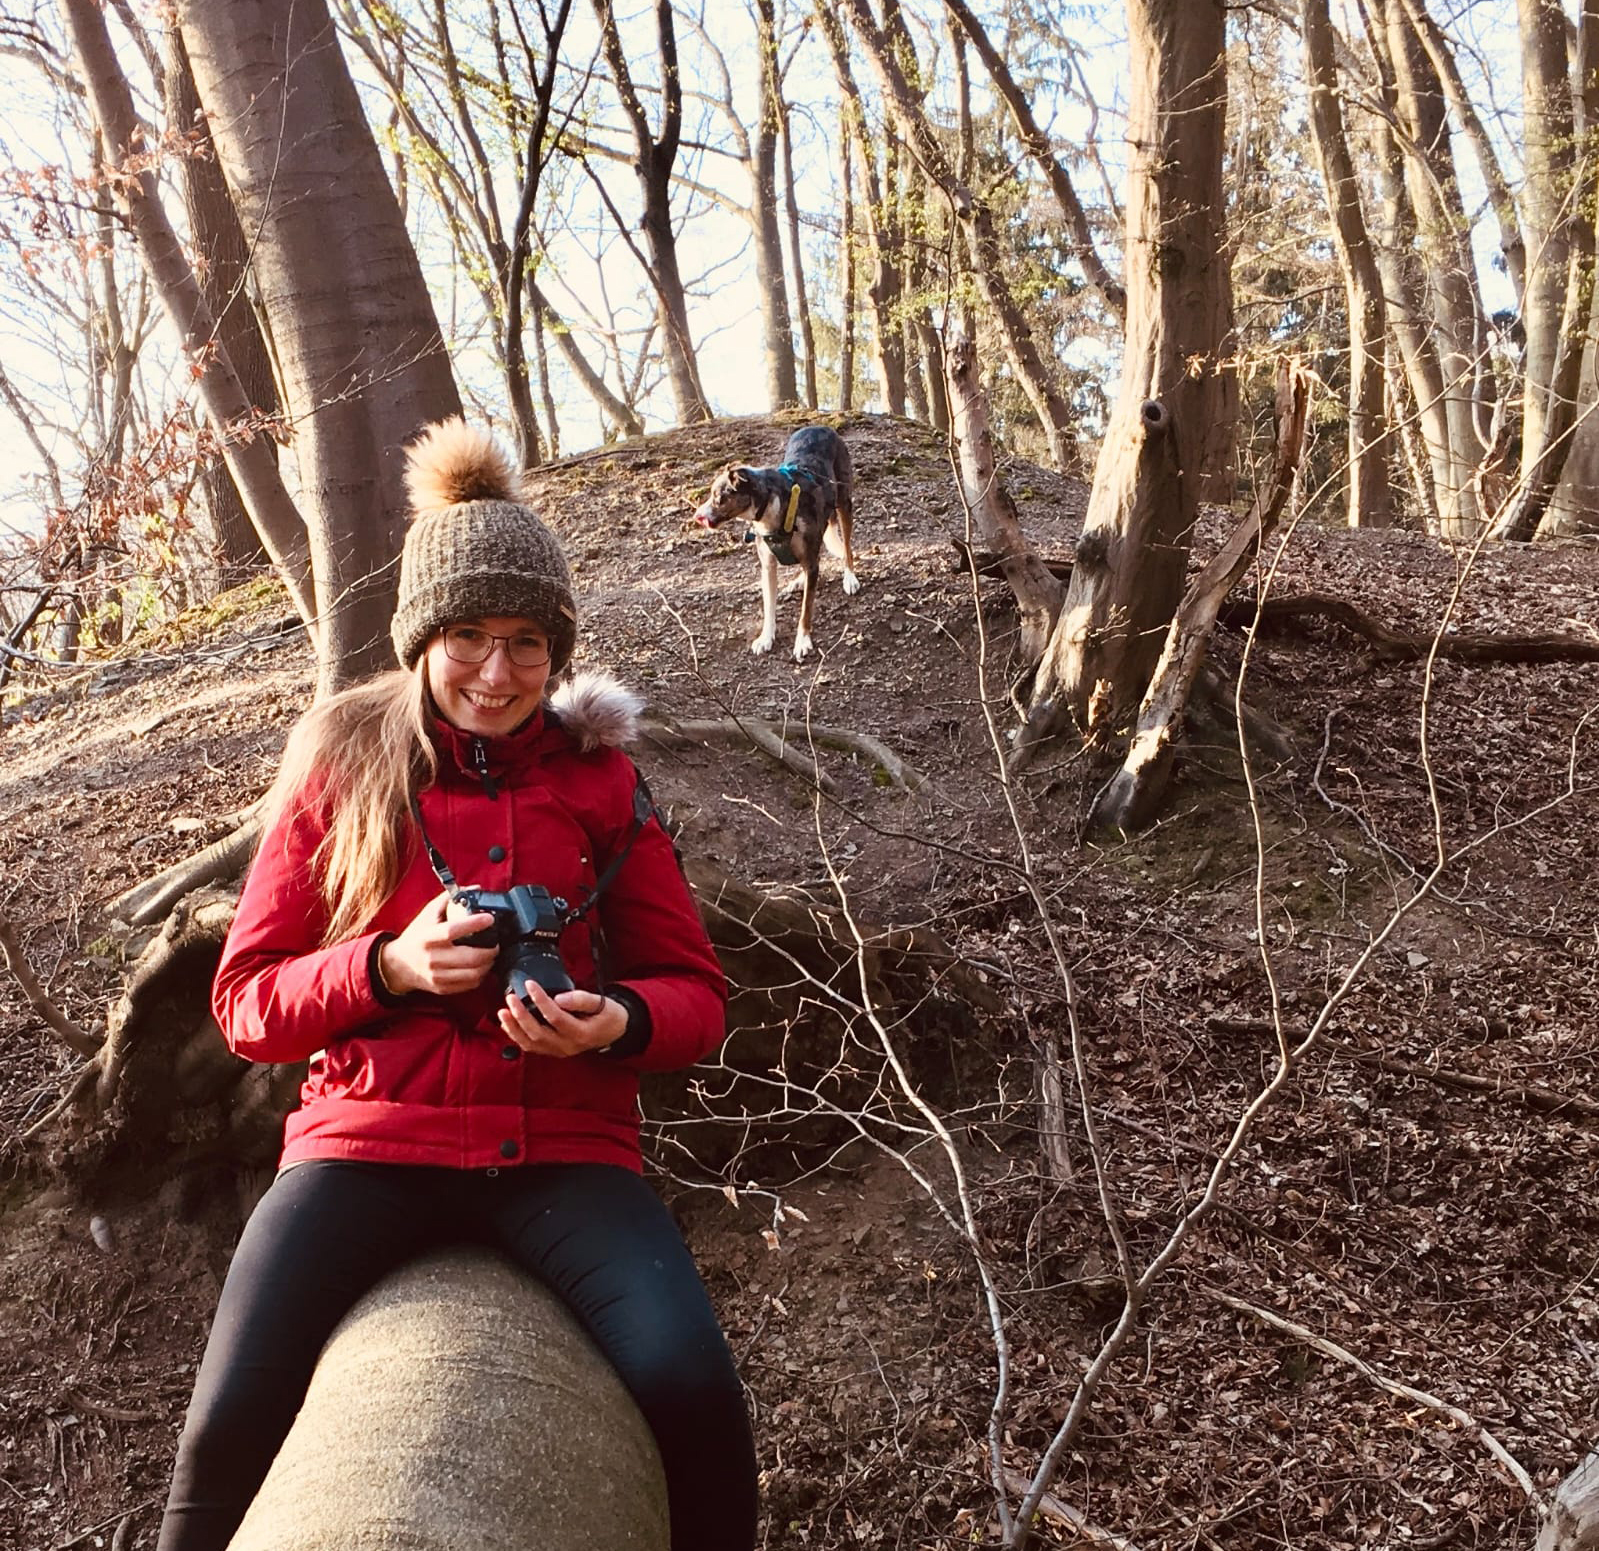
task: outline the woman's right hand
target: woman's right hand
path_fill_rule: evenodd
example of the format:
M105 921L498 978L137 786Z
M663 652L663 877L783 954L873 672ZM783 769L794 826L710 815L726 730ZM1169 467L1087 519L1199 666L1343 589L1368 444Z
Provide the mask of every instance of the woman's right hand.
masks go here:
M474 947L459 941L491 927L494 918L488 912L451 913L451 896L447 889L423 907L399 935L383 944L378 954L378 969L386 988L396 996L418 991L442 995L457 994L475 989L486 978L497 956L496 946Z

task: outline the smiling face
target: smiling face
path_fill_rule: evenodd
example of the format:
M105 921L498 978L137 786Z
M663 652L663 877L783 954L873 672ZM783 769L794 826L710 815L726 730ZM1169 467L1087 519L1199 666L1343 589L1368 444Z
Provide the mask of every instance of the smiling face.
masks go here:
M430 637L424 655L426 677L435 705L446 721L465 733L488 737L510 733L528 719L540 705L550 673L547 632L536 621L523 617L495 616L457 622ZM542 646L543 663L534 667L520 666L511 659L513 649L521 656L536 655L535 642ZM477 663L459 661L458 654L482 649L487 644L489 654ZM445 639L449 633L456 656L452 656Z

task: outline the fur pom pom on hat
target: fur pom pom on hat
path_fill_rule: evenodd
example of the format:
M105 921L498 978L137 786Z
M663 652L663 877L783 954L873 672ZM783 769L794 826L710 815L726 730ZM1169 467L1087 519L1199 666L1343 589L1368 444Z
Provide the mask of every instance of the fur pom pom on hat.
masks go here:
M431 636L450 623L497 616L524 617L538 622L551 637L551 675L560 673L572 655L576 634L576 607L568 564L557 538L526 503L509 459L491 435L456 418L430 426L408 452L407 484L412 503L412 518L402 551L398 602L390 633L400 663L413 667Z

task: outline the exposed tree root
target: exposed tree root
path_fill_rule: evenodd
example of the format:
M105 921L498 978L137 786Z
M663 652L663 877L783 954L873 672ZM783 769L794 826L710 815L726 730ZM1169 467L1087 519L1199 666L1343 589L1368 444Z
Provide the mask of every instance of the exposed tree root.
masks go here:
M101 1047L101 1038L84 1031L58 1008L45 992L27 963L8 918L0 917L0 955L20 986L29 1002L62 1041L78 1055L93 1056Z
M253 850L260 836L259 803L235 814L236 826L207 847L124 892L106 907L107 917L135 926L151 925L162 920L183 897L192 891L236 877Z
M1531 1505L1541 1513L1547 1513L1546 1501L1528 1473L1486 1426L1462 1409L1428 1393L1385 1375L1344 1347L1272 1312L1214 1288L1203 1288L1206 1295L1224 1305L1282 1331L1318 1351L1352 1368L1379 1388L1447 1417L1468 1433L1476 1436L1518 1485Z
M1004 568L1006 559L992 549L974 549L962 538L952 537L950 541L957 555L957 568L965 574L975 569L978 574L986 579L1005 580ZM1073 559L1063 557L1040 557L1039 562L1047 571L1063 583L1069 582L1073 568Z
M738 1117L747 1131L771 1108L773 1077L853 1110L865 1102L877 1080L864 1035L846 1057L855 1024L863 1017L861 964L864 960L867 1004L913 1021L916 1031L928 1034L969 1017L971 1008L998 1011L1003 999L928 928L865 927L862 949L841 910L755 888L693 857L685 868L732 986L728 1041L718 1057L720 1078L701 1067L678 1075L663 1074L652 1084L651 1107L678 1121ZM208 990L236 902L227 892L208 889L186 893L130 969L124 994L111 1011L105 1041L71 1079L69 1091L23 1140L45 1136L96 1158L89 1171L176 1146L247 1167L270 1165L281 1140L281 1121L294 1102L304 1067L251 1064L229 1052L210 1013ZM706 1134L705 1158L742 1143L725 1124ZM795 1116L785 1110L781 1128L786 1146Z
M1247 629L1258 620L1261 629L1280 628L1314 617L1331 621L1368 641L1378 661L1407 661L1425 659L1434 646L1432 633L1414 633L1391 628L1346 600L1320 592L1268 597L1263 605L1251 594L1232 599L1222 609L1219 620L1233 629ZM1503 635L1462 633L1445 633L1437 642L1437 657L1469 663L1540 663L1599 661L1599 639L1570 634Z
M892 784L910 792L926 785L927 777L900 759L878 739L854 730L813 724L791 723L781 727L763 719L745 716L716 719L695 719L649 716L640 724L644 734L669 742L750 743L832 796L837 794L837 785L791 738L802 733L808 742L860 755L882 770Z

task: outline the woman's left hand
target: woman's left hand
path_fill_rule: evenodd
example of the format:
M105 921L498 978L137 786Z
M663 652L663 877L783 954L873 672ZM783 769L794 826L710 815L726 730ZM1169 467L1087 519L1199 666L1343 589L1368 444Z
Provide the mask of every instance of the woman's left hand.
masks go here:
M625 1006L594 991L576 990L562 992L553 998L534 982L529 980L526 991L534 1006L509 993L498 1015L501 1028L511 1041L528 1053L557 1057L567 1057L603 1049L618 1040L626 1030L629 1017Z

